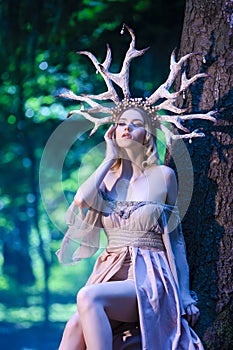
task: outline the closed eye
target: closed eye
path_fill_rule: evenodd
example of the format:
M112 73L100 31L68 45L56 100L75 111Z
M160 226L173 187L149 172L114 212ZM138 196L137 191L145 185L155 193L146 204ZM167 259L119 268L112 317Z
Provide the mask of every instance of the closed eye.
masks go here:
M144 124L140 122L136 121L134 122L128 124L130 124L136 127L144 127ZM124 122L120 122L119 121L118 126L125 126L129 123Z
M144 124L139 122L134 122L133 125L137 127L144 127Z

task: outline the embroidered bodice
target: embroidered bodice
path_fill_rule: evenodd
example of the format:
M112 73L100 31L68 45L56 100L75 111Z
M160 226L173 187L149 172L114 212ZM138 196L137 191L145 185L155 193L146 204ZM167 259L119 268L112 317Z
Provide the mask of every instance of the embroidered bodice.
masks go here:
M107 247L110 248L130 246L140 247L159 250L163 250L165 241L169 244L168 234L171 230L170 226L177 227L179 221L177 208L170 205L153 201L121 201L113 199L101 190L92 208L86 211L80 211L73 201L70 206L67 212L66 219L68 229L64 238L61 249L57 253L60 261L64 263L76 263L81 259L93 255L99 248L103 248L100 238L100 227L104 229L108 242ZM174 223L168 225L168 221Z
M102 218L102 224L109 241L109 246L118 246L131 245L136 246L157 247L161 250L163 245L161 236L163 232L163 217L165 208L171 206L153 201L124 201L114 200L104 193L103 198L105 202Z

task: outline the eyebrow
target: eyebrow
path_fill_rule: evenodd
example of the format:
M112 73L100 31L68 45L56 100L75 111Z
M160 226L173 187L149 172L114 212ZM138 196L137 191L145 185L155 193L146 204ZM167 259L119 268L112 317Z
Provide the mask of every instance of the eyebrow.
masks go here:
M144 121L140 119L136 119L138 118L131 120L131 122L138 121L142 122L143 124L144 122ZM120 117L119 121L126 121L127 119L123 117L123 118Z

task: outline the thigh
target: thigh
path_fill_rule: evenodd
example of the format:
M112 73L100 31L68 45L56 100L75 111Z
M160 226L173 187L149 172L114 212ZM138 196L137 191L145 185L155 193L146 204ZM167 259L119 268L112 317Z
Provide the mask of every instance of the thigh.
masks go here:
M89 289L88 293L90 293L95 301L101 305L102 305L109 319L122 322L134 322L138 321L138 312L136 292L134 282L130 280L124 281L114 281L91 285L87 287Z

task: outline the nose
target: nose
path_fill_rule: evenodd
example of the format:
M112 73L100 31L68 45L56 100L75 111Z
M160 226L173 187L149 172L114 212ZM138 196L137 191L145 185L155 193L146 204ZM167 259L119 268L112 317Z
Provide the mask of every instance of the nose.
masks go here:
M125 131L131 131L132 129L131 124L126 124L124 128Z

